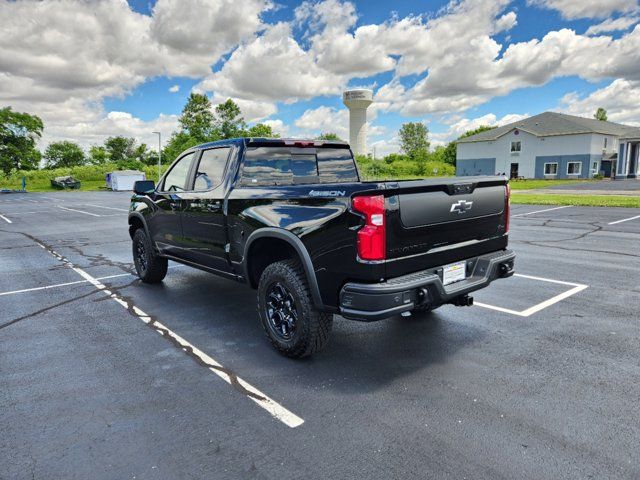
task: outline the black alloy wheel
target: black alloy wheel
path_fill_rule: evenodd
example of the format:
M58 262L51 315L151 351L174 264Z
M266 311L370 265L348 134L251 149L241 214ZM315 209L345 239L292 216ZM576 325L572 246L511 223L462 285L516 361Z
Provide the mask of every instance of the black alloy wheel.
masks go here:
M276 335L284 340L290 340L295 333L298 316L298 311L292 294L282 282L275 282L268 287L267 294L265 312L270 327Z

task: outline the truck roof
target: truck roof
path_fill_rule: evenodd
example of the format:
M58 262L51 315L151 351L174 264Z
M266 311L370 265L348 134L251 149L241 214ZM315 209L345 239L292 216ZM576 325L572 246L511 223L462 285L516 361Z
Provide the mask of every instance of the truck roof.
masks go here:
M245 145L250 146L254 145L292 146L313 147L324 146L333 146L339 148L349 148L349 144L343 141L331 140L302 139L298 138L277 138L255 137L241 137L221 140L202 144L192 147L192 149L200 149L218 146L233 145Z

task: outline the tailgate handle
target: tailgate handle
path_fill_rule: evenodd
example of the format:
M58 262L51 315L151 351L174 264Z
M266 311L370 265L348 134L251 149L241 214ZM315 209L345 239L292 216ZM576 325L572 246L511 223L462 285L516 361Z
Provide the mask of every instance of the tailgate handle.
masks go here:
M449 185L449 194L451 195L464 194L468 194L472 193L475 188L476 184L472 183L459 183L457 184Z

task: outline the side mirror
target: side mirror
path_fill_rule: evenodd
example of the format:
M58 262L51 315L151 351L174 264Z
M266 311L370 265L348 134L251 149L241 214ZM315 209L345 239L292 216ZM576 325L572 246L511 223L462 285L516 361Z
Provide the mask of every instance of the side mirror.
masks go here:
M134 193L138 194L143 195L150 193L155 190L155 184L153 180L140 180L134 182Z

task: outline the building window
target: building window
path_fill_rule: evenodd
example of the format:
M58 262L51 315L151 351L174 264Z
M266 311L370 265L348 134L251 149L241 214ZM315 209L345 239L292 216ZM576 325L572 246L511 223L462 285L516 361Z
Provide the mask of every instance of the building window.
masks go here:
M608 141L608 137L604 137L604 142L603 149L606 149L607 147Z
M580 175L581 173L582 162L568 162L567 167L567 175Z
M521 152L521 141L512 141L511 144L511 150L510 148L511 153L517 153Z
M557 175L558 163L554 162L552 163L545 163L544 166L544 175Z
M594 173L598 173L598 162L596 161L593 162L593 166L592 168Z

